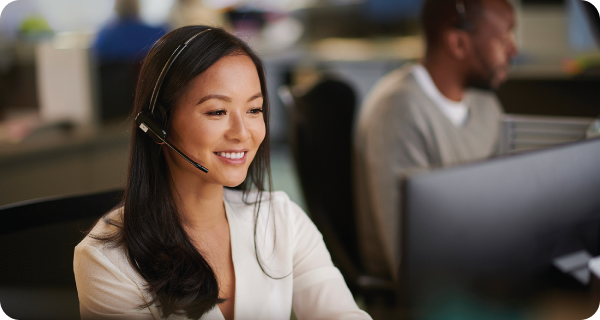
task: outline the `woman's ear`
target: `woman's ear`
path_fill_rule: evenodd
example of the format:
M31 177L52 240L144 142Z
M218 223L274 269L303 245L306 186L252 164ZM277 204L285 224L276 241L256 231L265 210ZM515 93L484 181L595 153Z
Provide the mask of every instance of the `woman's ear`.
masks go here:
M444 40L447 49L451 56L458 60L463 60L468 58L472 45L472 40L468 33L462 30L458 29L453 29L445 32L444 36Z

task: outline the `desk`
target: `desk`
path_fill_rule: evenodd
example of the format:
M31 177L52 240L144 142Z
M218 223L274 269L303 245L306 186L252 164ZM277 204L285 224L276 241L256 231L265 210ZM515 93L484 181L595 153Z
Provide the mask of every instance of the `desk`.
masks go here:
M97 129L89 128L76 128L69 130L54 128L41 131L33 134L17 145L0 144L0 205L37 198L56 195L93 192L124 187L126 177L129 149L130 131L130 121L120 118Z
M434 319L438 320L450 319L473 320L485 319L512 320L581 320L590 318L598 308L599 295L593 295L590 286L581 286L561 280L540 290L524 287L518 290L501 282L493 283L473 291L465 291L458 288L451 288L433 295L429 299L414 306L410 309L411 319ZM596 279L596 286L600 285L600 281Z

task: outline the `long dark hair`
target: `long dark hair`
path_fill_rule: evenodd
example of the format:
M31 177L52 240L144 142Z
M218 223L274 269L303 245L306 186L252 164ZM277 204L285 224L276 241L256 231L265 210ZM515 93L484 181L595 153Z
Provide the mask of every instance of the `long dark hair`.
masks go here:
M102 237L97 235L93 237L124 248L131 265L147 282L147 290L154 294L154 299L141 307L146 307L154 303L161 308L163 318L173 314L183 314L190 319L197 319L224 300L218 298L219 291L216 276L210 265L195 247L183 228L184 223L170 182L171 178L161 147L132 123L130 159L126 189L122 203L123 209L123 221L103 220L117 227L114 234ZM250 48L241 40L221 29L203 26L186 26L170 32L157 41L143 62L136 90L133 115L149 108L150 98L162 68L176 48L194 35L207 29L190 42L171 67L163 83L158 100L162 108L156 108L154 114L169 132L169 118L171 111L188 87L192 79L199 75L225 56L241 54L250 57L257 69L263 96L263 115L266 128L266 136L249 168L246 179L238 188L244 192L244 199L248 203L249 191L256 190L255 208L258 215L262 192L271 188L269 129L269 106L265 75L262 62Z

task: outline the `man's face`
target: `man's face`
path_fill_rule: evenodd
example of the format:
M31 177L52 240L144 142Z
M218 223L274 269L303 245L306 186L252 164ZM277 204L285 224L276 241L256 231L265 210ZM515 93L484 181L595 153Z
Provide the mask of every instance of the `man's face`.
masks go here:
M515 14L511 7L502 1L493 0L483 1L483 10L481 18L477 21L475 30L470 35L473 44L469 59L470 63L469 73L467 75L467 86L485 89L496 89L507 79L509 66L512 58L517 54L517 50L513 33L515 22Z

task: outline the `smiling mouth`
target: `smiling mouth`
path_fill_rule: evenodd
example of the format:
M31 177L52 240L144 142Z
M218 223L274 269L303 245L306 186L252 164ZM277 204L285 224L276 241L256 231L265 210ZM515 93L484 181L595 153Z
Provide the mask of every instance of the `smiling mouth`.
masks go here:
M245 154L246 156L247 151L243 151L245 152L217 152L213 153L221 157L234 160L238 160L244 158Z

